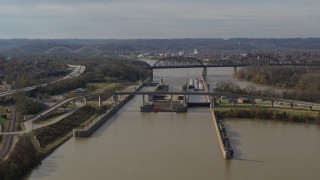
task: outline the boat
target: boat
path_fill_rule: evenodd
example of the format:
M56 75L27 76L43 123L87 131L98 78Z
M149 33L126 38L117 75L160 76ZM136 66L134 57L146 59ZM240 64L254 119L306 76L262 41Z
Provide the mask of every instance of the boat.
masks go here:
M193 89L194 87L194 79L190 79L189 82L189 89Z
M194 89L195 91L199 90L199 82L197 78L194 80Z
M204 91L204 85L202 80L200 80L199 83L199 91Z

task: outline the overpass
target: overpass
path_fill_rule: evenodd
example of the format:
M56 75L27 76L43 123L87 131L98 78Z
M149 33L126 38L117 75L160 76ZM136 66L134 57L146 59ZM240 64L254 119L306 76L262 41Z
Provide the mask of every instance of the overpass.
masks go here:
M270 107L273 107L274 102L282 102L290 104L290 108L294 108L294 105L306 106L311 110L314 106L320 108L320 104L308 102L291 100L287 99L275 98L257 96L243 95L239 94L223 93L212 92L196 91L191 92L181 91L172 92L168 91L164 92L154 91L118 91L113 93L97 94L89 94L81 96L71 98L64 100L45 110L36 115L26 122L25 123L26 128L24 131L16 132L4 133L0 133L1 134L21 134L26 133L32 131L32 124L33 122L46 116L60 108L65 106L73 102L81 100L86 105L88 99L96 98L99 102L100 107L102 99L107 98L113 97L114 103L117 104L118 96L143 95L141 96L150 95L181 95L185 96L192 95L198 95L207 96L211 97L211 106L214 106L214 101L215 97L223 96L228 98L235 99L238 97L244 97L250 99L259 99L272 102Z
M55 110L64 106L72 102L79 100L83 100L85 105L86 105L88 99L90 98L94 98L98 100L100 102L97 104L101 105L101 103L102 99L106 99L110 97L113 97L114 101L117 101L118 97L116 96L135 95L140 95L144 96L149 95L180 95L184 96L193 95L208 96L212 98L223 96L228 98L235 99L238 97L242 97L250 99L259 99L267 101L275 102L279 101L280 102L288 103L294 105L294 104L307 106L308 107L320 107L320 103L316 103L300 101L286 99L257 96L237 94L213 92L195 91L191 92L187 91L175 91L177 92L169 91L118 91L113 93L91 94L75 97L64 100L45 110L41 112L32 118L31 120L34 121L48 114L49 114Z
M21 134L32 131L32 123L37 120L45 117L56 110L69 104L70 103L81 100L86 105L88 98L95 98L99 101L99 105L101 105L102 99L113 97L114 103L117 104L118 96L143 95L141 96L152 95L181 95L185 96L192 95L209 96L211 101L211 105L214 106L214 99L217 97L223 96L228 98L235 99L238 97L244 97L250 99L259 99L272 102L271 104L272 108L274 102L282 102L290 104L290 108L292 108L296 105L305 106L311 110L313 106L320 108L320 104L308 102L292 100L287 99L275 98L256 96L237 94L226 93L212 92L197 91L193 92L178 91L174 92L167 91L160 92L162 91L118 91L113 93L93 94L89 94L81 96L71 98L64 100L45 110L36 115L26 122L25 121L26 127L25 131L6 133L0 133L1 134Z
M47 83L39 85L42 87L44 87L48 85L62 80L66 80L71 79L75 77L77 77L81 75L85 72L86 68L86 66L78 65L68 65L68 67L73 68L73 71L64 77L60 79ZM11 96L15 93L17 92L24 91L22 92L30 91L40 86L38 85L36 86L32 86L19 89L17 89L5 92L0 93L0 98L2 97Z

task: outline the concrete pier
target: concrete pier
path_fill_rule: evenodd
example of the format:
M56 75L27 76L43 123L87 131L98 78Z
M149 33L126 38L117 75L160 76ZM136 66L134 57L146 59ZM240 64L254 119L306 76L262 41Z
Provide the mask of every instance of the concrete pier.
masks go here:
M128 102L135 96L133 95L128 95L121 101L119 101L117 95L116 97L114 96L112 97L114 101L115 106L110 109L104 114L99 116L88 125L86 127L82 128L78 128L73 130L73 136L76 137L88 137L96 130L105 122L116 113ZM149 79L147 79L144 83L141 83L135 90L135 91L139 91L144 85L145 82L151 80ZM99 104L101 104L101 99L99 95Z
M210 104L210 109L213 122L214 126L218 139L218 141L222 155L225 159L230 159L233 157L233 153L234 153L229 140L227 136L227 134L223 124L217 120L215 114L214 110L215 96L209 97L211 96L207 96L207 100ZM203 76L202 78L204 85L205 91L208 92L209 90L208 85L207 85L205 80Z
M129 96L128 96L122 101L117 105L112 108L105 113L106 114L101 115L94 120L87 126L83 128L74 129L73 132L73 136L76 137L88 137L96 130L105 122L116 113L129 101L135 96L131 95Z
M231 159L233 157L233 153L234 153L229 141L228 137L226 136L226 132L224 132L223 128L220 128L221 124L219 125L218 119L217 121L214 111L214 109L212 108L210 109L214 126L218 138L218 142L220 147L220 149L224 158L227 159Z
M233 74L236 78L238 74L238 72L237 67L235 65L233 72Z

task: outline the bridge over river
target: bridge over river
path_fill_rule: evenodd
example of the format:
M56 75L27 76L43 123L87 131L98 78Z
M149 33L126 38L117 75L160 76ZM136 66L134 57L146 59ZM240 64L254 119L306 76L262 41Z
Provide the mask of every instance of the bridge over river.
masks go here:
M237 75L237 67L256 66L291 66L320 67L320 60L316 61L308 61L300 59L278 59L268 55L254 55L252 56L247 56L240 58L225 59L221 59L203 60L191 57L180 56L176 56L164 58L156 61L153 65L151 65L143 61L137 62L133 62L132 64L139 67L143 67L151 70L153 75L153 69L168 69L189 68L204 68L202 73L206 78L207 72L207 68L214 67L234 67L234 74Z
M314 108L320 109L320 104L308 102L285 99L257 96L245 95L241 94L221 93L214 92L194 91L190 92L184 91L165 91L161 92L157 91L118 91L113 93L93 94L80 96L67 99L60 102L52 106L36 115L25 123L31 123L39 119L44 118L48 115L54 112L58 109L76 101L83 101L85 105L88 99L96 99L101 106L103 100L112 97L115 104L119 103L117 102L120 96L130 96L141 95L144 102L144 96L161 95L166 95L170 96L175 95L180 95L185 97L190 96L205 96L210 97L211 106L214 107L215 103L214 102L216 98L221 97L232 99L232 102L235 102L237 98L241 97L250 99L253 103L255 99L266 101L270 101L270 105L269 108L273 108L276 102L281 102L290 105L286 108L294 109L293 108L297 107L299 108L304 107L310 110ZM33 130L29 128L24 131L4 133L6 132L0 133L0 134L20 134L27 133ZM252 103L252 108L253 107L257 107L259 106ZM232 103L233 107L236 104ZM31 127L30 125L26 127ZM189 98L184 98L187 99Z
M230 161L221 158L221 152L213 126L211 113L209 108L192 108L186 113L141 113L139 108L144 98L138 94L105 123L88 139L71 139L45 159L39 167L33 171L27 179L31 180L72 179L84 180L94 177L98 179L113 179L117 180L130 179L148 180L177 179L189 180L200 179L261 179L265 180L277 178L284 179L319 179L318 169L320 160L318 154L320 147L318 142L319 136L319 128L315 125L244 119L238 120L225 120L225 127L235 152L234 160ZM176 70L172 71L166 69L162 75L160 71L155 71L155 79L163 78L168 84L180 87L189 79L188 75ZM217 75L208 70L211 88L217 82L225 77L223 73ZM84 101L84 98L99 101L99 95L87 95L78 97L77 101ZM100 94L101 101L109 95L122 96L127 92L117 92L113 94ZM194 77L200 74L198 69L192 69L187 73ZM147 87L140 90L146 94L152 94ZM232 73L225 76L229 79L233 78ZM179 94L186 94L180 91L170 93ZM220 68L214 72L219 72Z

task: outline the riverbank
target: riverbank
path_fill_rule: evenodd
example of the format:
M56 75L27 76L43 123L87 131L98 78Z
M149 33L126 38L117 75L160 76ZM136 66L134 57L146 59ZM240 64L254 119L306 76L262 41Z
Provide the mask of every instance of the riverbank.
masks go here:
M237 77L247 81L252 82L256 84L260 84L277 87L284 88L291 88L290 91L283 92L282 98L286 98L291 99L303 101L313 102L317 103L320 102L320 84L319 86L320 69L315 67L275 67L265 66L263 67L249 67L243 68L238 71L238 75Z
M13 179L19 179L40 163L40 162L55 150L72 137L72 128L80 126L87 121L91 120L90 117L95 115L96 109L93 107L88 106L84 106L75 113L55 124L48 126L27 134L20 135L18 139L19 139L14 148L10 154L8 158L0 163L0 180Z
M278 108L269 109L265 108L225 108L219 107L215 109L216 114L218 118L236 118L257 119L273 120L282 121L294 122L303 123L316 124L320 124L320 112L318 111L304 111L290 110Z
M98 116L103 113L109 108L108 105L100 107L87 105L80 108L70 115L51 125L36 130L28 134L20 135L17 143L12 152L6 160L0 163L0 179L18 179L22 177L35 167L40 164L43 159L44 159L72 137L72 131L74 128L83 127L90 123L92 121ZM103 92L107 91L109 92L127 88L132 84L124 83L126 84L118 84L114 86L106 88L104 87ZM24 153L20 153L20 149L24 149L28 147L28 154ZM17 156L17 152L19 152L20 156ZM31 152L29 153L29 148ZM24 163L17 163L22 162Z
M1 118L0 119L0 133L4 131L5 128L7 123L6 121L8 120ZM2 137L1 135L0 138L0 144L1 146Z
M39 164L42 158L44 158L45 157L40 154L39 154L31 142L30 138L26 135L22 135L18 137L20 138L16 144L14 149L10 154L9 158L8 158L0 163L0 179L3 180L19 179L20 178L38 164Z

